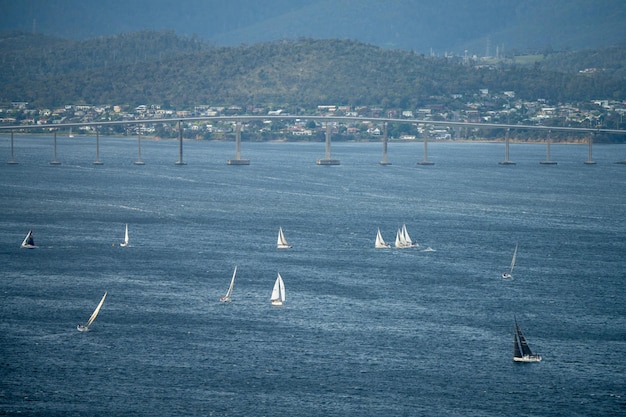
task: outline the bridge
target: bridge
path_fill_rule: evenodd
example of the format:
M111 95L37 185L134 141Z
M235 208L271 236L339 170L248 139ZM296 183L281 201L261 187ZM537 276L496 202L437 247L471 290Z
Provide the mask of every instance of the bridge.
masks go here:
M511 130L529 130L542 131L547 134L546 149L546 160L539 162L546 165L553 165L557 163L550 159L550 132L557 131L588 135L588 159L583 163L588 164L595 164L592 157L593 137L598 133L626 135L626 130L598 128L509 124L444 121L417 119L373 118L340 116L299 115L233 115L229 116L205 116L174 118L161 118L133 120L83 122L36 125L14 125L0 126L0 131L9 131L11 135L11 157L7 164L17 164L14 158L14 131L30 129L54 130L54 158L50 163L55 166L61 163L56 160L56 132L65 128L69 129L73 127L91 126L96 128L96 159L93 164L98 165L102 164L99 158L99 136L98 127L116 125L178 124L179 158L176 165L185 165L183 158L183 123L188 123L202 121L230 121L236 123L235 158L227 160L227 165L250 165L250 160L241 158L241 124L246 122L272 120L306 120L326 122L325 156L317 161L317 165L339 165L340 161L331 157L331 131L329 122L344 122L367 121L383 125L383 154L380 165L391 165L387 158L387 124L394 123L421 124L435 126L489 129L506 129L505 146L505 159L499 162L500 165L512 165L516 164L509 157L509 134ZM421 165L434 165L428 158L428 137L425 135L423 160L417 163ZM141 138L139 134L138 141L138 158L135 164L140 165L145 164L141 160ZM626 164L626 158L618 163Z

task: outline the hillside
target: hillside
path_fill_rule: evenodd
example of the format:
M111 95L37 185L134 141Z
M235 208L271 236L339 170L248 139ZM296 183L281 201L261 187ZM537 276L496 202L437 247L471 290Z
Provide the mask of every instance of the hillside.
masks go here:
M533 100L540 98L555 102L587 101L598 98L623 99L626 95L622 61L610 74L602 72L587 74L560 72L553 68L543 69L541 63L528 67L498 63L495 67L461 60L435 58L401 50L390 50L354 41L301 39L297 41L280 41L240 47L214 47L193 38L181 38L167 32L140 32L110 37L79 41L19 33L0 36L0 102L26 101L35 106L60 106L68 103L135 104L155 103L183 107L201 104L282 107L296 106L313 107L321 103L344 105L375 105L384 107L413 108L439 101L446 104L454 93L470 97L480 89L499 91L514 90L519 98ZM613 58L624 53L609 49L609 53L594 51L594 63L599 67L605 64L602 56Z
M622 0L473 0L361 0L272 0L268 1L232 0L225 2L198 0L109 0L105 2L78 0L22 0L1 2L0 30L16 29L78 40L144 30L173 31L179 35L197 37L218 46L234 46L286 39L310 38L317 39L351 39L382 47L442 55L446 52L462 56L467 49L470 55L493 56L501 53L575 50L613 46L626 41L626 3Z

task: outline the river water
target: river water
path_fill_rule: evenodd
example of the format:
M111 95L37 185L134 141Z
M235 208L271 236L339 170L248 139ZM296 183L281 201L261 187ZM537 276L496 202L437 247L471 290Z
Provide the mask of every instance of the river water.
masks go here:
M234 143L195 141L184 142L184 166L179 166L176 141L141 141L144 166L137 166L137 139L100 137L99 159L105 164L95 166L95 138L58 138L57 166L48 165L53 156L51 137L23 136L15 137L15 165L0 164L0 414L44 416L157 415L214 416L341 416L418 415L475 416L564 416L616 415L626 413L626 166L613 163L625 159L624 145L595 145L593 165L585 165L587 145L552 145L552 157L559 165L540 165L546 147L535 144L511 144L512 167L497 165L504 156L504 144L430 143L428 155L434 166L420 166L422 143L389 143L389 166L380 166L381 143L333 143L332 154L342 165L322 167L314 162L324 156L324 143L242 143L242 157L252 160L249 166L226 166L226 160L234 157ZM514 319L520 324L534 352L544 356L541 363L517 364L512 361ZM377 227L391 244L403 223L419 247L404 249L373 249ZM287 299L283 308L270 307L269 296L278 271L285 281ZM86 321L105 291L109 294L90 332L79 333L75 325ZM238 270L232 303L220 303L235 266ZM519 248L513 280L501 280L517 243ZM280 225L293 249L278 251L275 242ZM37 250L19 249L27 230L33 229ZM130 228L130 246L120 247L126 223ZM4 138L0 158L10 159L9 142Z

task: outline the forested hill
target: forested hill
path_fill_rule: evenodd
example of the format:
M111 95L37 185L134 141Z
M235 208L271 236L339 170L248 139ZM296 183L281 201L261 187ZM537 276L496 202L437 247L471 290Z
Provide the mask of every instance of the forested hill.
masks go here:
M603 98L623 100L626 96L626 83L623 77L624 62L612 63L613 71L578 72L576 59L581 62L580 71L593 64L595 68L603 68L605 56L615 58L617 52L589 51L594 57L592 61L569 57L568 72L544 68L540 62L529 66L513 65L505 61L487 64L481 61L436 58L401 50L390 50L354 41L301 39L292 41L278 41L238 47L214 47L194 37L179 37L171 32L141 32L80 41L13 32L0 36L0 102L26 101L37 107L71 104L141 104L150 103L174 106L178 108L200 104L225 105L262 105L272 107L295 106L312 107L319 104L352 105L377 105L385 107L414 108L433 101L433 97L449 97L454 94L473 95L480 89L499 91L514 90L519 98L533 100L541 98L556 102L572 102Z
M527 52L548 50L576 50L612 46L626 41L626 2L622 0L372 0L237 0L219 1L197 0L109 0L105 1L73 0L4 0L0 15L0 30L20 30L75 39L84 39L142 30L172 30L181 35L196 35L219 46L233 46L304 37L318 39L352 39L386 48L410 50L428 54L432 50L439 55L449 51L461 56L467 49L471 55L488 56L504 50Z

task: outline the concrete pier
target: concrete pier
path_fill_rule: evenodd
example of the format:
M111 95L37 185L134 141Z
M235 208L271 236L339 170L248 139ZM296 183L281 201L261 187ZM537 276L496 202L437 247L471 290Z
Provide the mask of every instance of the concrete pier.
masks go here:
M53 159L50 163L50 165L58 165L62 164L57 160L56 144L57 146L57 133L55 130L54 134L53 143Z
M592 165L596 164L592 157L593 136L593 135L595 135L593 133L589 135L588 142L588 159L583 163L587 165Z
M179 119L178 123L179 137L179 158L177 162L174 164L179 165L186 165L186 164L183 160L183 136L182 123Z
M17 165L19 163L15 161L14 156L14 134L13 130L11 130L10 147L11 154L10 157L9 161L7 161L7 164L13 165Z
M540 161L540 164L545 165L556 165L557 163L556 161L552 161L551 158L550 150L551 142L551 132L548 132L548 135L546 143L546 160L542 161Z
M382 146L383 152L382 159L379 163L379 164L384 166L389 165L391 165L387 158L387 147L388 143L387 128L387 122L383 122L383 133Z
M136 165L145 165L145 164L141 159L141 127L139 127L138 138L138 157L136 161L133 163Z
M99 132L96 128L96 159L93 163L93 165L102 165L103 163L99 158Z
M236 123L236 127L235 154L235 158L227 160L227 165L250 165L250 159L242 159L241 156L240 146L241 140L241 123Z
M336 159L331 159L331 153L330 149L331 145L331 130L330 125L327 121L326 127L326 131L325 152L325 158L317 160L317 165L340 165L340 161Z
M417 163L419 165L424 165L428 166L429 165L434 165L434 162L429 161L428 158L428 133L424 133L424 154L423 159L422 161Z
M509 137L510 129L506 129L505 144L505 160L499 162L499 165L515 165L516 163L510 160L509 157Z

